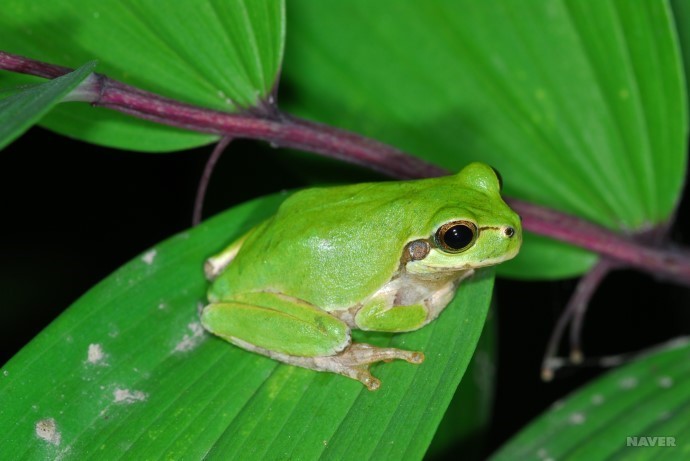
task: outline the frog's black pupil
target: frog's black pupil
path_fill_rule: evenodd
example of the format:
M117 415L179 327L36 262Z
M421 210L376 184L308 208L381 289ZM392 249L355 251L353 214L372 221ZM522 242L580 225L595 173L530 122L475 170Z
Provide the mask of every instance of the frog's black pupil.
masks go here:
M444 243L450 248L457 250L463 249L471 243L474 237L473 230L466 225L456 225L448 229L443 236Z

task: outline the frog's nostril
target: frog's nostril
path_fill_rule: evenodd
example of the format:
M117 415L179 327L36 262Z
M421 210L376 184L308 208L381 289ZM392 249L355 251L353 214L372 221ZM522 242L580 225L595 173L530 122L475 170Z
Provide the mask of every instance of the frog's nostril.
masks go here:
M508 238L512 238L515 234L515 231L513 227L512 227L509 226L504 229L504 233Z

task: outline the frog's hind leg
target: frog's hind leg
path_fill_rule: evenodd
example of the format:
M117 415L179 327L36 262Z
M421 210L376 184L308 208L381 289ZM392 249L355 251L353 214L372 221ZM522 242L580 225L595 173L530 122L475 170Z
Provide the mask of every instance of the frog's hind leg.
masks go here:
M237 296L230 300L212 303L204 308L201 315L201 322L207 330L240 347L275 359L285 363L311 369L336 373L358 380L372 390L380 387L380 381L370 374L369 365L376 362L400 359L413 363L422 363L423 353L390 348L381 348L366 344L351 343L350 329L343 321L306 302L275 293L251 293Z
M312 357L292 356L277 352L264 349L242 341L233 341L233 343L245 349L267 356L284 363L305 368L339 374L359 381L370 390L376 390L381 386L381 381L372 375L369 370L370 365L382 361L388 362L397 359L404 360L410 363L419 364L424 361L424 354L420 352L410 351L394 348L383 348L364 343L353 343L337 354L330 356L316 356Z
M345 349L350 343L350 329L344 322L306 302L279 294L268 292L257 292L235 296L231 299L211 303L202 310L201 323L209 331L228 341L248 349L247 344L254 346L249 350L259 349L278 352L286 355L307 356L333 355Z

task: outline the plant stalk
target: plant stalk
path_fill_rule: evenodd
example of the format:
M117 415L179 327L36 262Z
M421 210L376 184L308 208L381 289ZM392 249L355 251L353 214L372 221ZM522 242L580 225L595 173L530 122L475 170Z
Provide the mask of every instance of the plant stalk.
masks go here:
M232 138L246 138L268 141L271 145L303 150L362 165L398 179L408 179L439 176L448 173L445 169L421 160L393 147L357 134L319 123L300 119L261 106L238 113L229 113L184 103L139 89L96 73L78 89L79 99L100 107L104 107L170 126ZM686 250L673 249L641 243L634 238L611 231L577 217L512 198L507 198L509 205L522 216L524 230L572 244L597 253L619 265L631 267L690 286L690 253ZM73 70L42 62L0 51L0 69L47 78L56 78Z

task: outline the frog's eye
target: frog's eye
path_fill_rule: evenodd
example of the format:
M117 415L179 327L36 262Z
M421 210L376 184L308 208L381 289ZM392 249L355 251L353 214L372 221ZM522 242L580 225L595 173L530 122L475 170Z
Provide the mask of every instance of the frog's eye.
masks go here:
M495 174L497 178L499 186L499 192L502 191L503 187L503 179L500 173L496 168L492 167L491 167Z
M474 244L477 236L477 227L474 223L467 221L454 221L445 224L437 230L435 238L437 245L446 252L455 253L461 252L467 249Z

